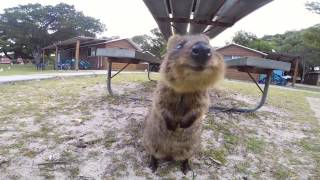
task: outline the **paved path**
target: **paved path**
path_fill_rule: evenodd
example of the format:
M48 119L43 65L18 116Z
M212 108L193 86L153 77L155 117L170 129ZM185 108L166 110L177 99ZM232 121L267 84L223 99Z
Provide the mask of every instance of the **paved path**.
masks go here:
M81 76L100 75L105 75L107 74L107 70L91 70L93 71L87 70L80 71L82 70L78 71L63 72L51 73L36 74L24 75L16 75L4 76L0 76L0 84L8 83L12 82L25 81L33 80L50 79L58 77L64 77ZM125 73L144 73L146 72L132 71L123 71L122 74ZM118 71L112 71L112 73L116 73Z
M35 74L25 75L18 75L4 76L0 76L0 84L12 82L23 81L34 80L49 79L59 77L64 77L81 76L96 75L103 74L107 74L107 71L103 70L98 70L100 71L87 71L69 72L64 72L58 73L60 72L54 73Z

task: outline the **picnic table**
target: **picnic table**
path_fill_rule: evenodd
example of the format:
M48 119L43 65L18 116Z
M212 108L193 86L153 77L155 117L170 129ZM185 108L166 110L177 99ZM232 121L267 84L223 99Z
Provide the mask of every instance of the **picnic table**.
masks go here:
M273 71L274 70L278 70L289 71L291 67L291 64L286 62L277 61L268 59L255 57L243 57L241 58L233 59L224 61L226 62L227 68L234 68L242 72L246 72L254 83L255 83L259 90L261 91L262 95L260 102L258 103L256 107L250 109L242 108L228 107L224 107L214 106L210 107L210 110L230 111L237 112L243 112L248 113L253 112L259 109L265 104L267 97L270 84ZM252 76L251 73L260 74L266 74L266 80L264 81L264 85L263 90L260 86Z
M179 34L183 35L188 34L205 34L211 38L215 37L226 29L230 27L247 15L259 8L272 1L272 0L202 0L144 0L145 4L154 18L165 39L167 39L174 34ZM210 109L225 111L244 112L254 112L263 106L266 100L273 70L280 70L289 71L291 64L289 63L260 58L245 57L226 61L228 68L235 68L240 71L247 72L262 93L262 96L260 101L256 107L251 109L244 109L229 107L211 107ZM97 56L101 56L108 57L109 64L107 80L108 93L112 95L111 83L111 79L118 74L130 64L134 64L143 62L147 62L150 66L151 63L156 64L160 64L160 61L150 54L137 51L110 48L112 49L97 49ZM266 78L263 90L251 75L252 73L266 74ZM128 63L114 75L111 75L112 65L113 62L117 62ZM150 68L148 68L148 79L150 72Z
M96 52L96 55L102 57L106 57L108 58L108 62L107 83L107 88L109 95L113 95L111 84L111 79L117 75L121 72L127 67L131 64L138 64L144 62L148 63L148 69L147 67L148 75L148 79L151 80L150 77L150 64L160 64L160 60L159 60L148 52L143 52L130 49L112 48L98 48ZM113 62L121 63L125 63L125 65L118 71L114 74L112 76L112 63L115 63Z
M205 34L211 38L215 37L226 29L232 26L242 18L272 1L273 0L203 0L144 0L144 2L157 23L160 30L167 40L172 34ZM234 59L226 61L228 68L235 68L240 71L247 72L250 77L258 87L262 93L262 98L256 107L251 109L242 109L230 107L211 107L210 109L239 112L253 112L262 107L266 100L273 70L280 70L289 71L291 64L289 63L260 58L244 57L245 58ZM262 89L251 75L251 73L266 74L266 79L263 91Z

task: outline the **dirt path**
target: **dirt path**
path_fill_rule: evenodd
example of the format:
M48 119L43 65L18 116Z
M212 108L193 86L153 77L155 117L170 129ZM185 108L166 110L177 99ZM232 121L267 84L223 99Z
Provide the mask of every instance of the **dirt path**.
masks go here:
M309 103L311 108L314 112L317 119L318 119L320 125L320 98L307 97L307 99Z

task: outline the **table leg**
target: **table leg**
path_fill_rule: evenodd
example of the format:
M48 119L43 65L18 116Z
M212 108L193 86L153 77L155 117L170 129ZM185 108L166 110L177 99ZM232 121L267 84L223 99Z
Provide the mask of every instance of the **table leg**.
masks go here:
M111 86L111 78L112 66L112 62L110 59L108 62L108 66L107 81L107 88L109 95L111 95L112 97L113 94Z
M266 77L263 93L261 99L259 103L256 107L252 109L234 108L223 107L215 106L210 107L209 110L215 110L227 112L232 112L249 113L254 112L261 108L265 103L267 98L269 88L270 82L271 84L272 71L273 70L269 71L268 70Z

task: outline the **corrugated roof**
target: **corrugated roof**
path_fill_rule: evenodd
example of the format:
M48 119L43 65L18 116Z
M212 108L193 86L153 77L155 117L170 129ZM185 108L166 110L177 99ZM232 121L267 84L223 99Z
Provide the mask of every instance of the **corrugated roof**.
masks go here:
M272 1L273 0L144 0L145 3L158 25L160 30L167 40L172 34L190 34L203 33L207 35L211 38L213 38L226 29L231 26L244 17L257 9Z

